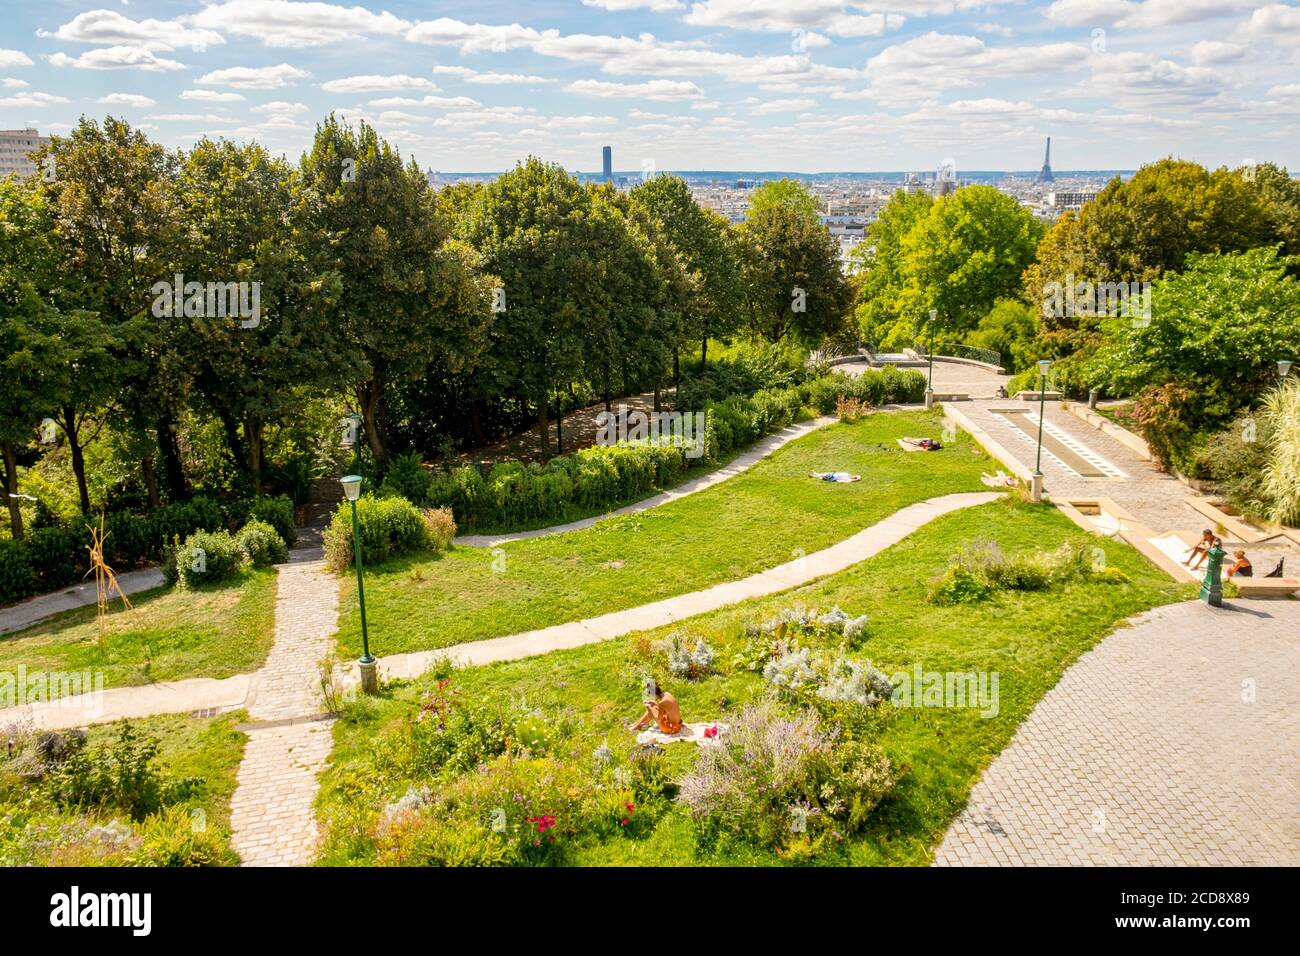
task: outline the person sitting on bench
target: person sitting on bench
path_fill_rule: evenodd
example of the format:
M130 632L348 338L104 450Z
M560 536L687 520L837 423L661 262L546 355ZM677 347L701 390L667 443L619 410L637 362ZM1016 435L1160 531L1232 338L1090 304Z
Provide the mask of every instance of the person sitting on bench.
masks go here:
M1246 556L1244 550L1238 549L1234 551L1235 563L1227 570L1227 578L1231 579L1234 575L1238 575L1242 577L1253 577L1253 566Z

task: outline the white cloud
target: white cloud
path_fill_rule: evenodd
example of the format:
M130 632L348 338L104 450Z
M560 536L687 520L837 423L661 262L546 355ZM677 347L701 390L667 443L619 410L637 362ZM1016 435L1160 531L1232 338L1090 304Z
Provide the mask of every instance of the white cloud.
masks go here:
M112 10L100 9L80 14L56 29L53 34L40 30L37 35L72 42L107 45L136 46L152 50L171 50L183 47L202 52L209 46L225 43L220 34L212 30L188 28L180 23L149 19L135 21Z
M186 23L235 35L255 38L267 46L281 48L307 48L348 40L360 40L371 34L398 36L410 28L410 23L388 12L374 13L360 6L347 7L326 2L295 2L291 0L228 0L208 5L198 13L182 18Z
M926 99L945 89L977 86L991 78L1030 74L1057 74L1086 67L1090 50L1083 44L1057 43L1035 46L1010 46L988 47L978 37L931 32L890 46L867 62L865 72L870 84L869 90L832 95L836 98Z
M502 52L532 46L544 37L559 37L558 30L548 30L543 34L534 29L517 24L505 25L471 24L449 18L441 18L417 23L406 32L406 39L412 42L436 45L457 45L464 53L487 52Z
M512 74L490 72L477 74L464 78L466 82L473 84L488 85L540 84L548 84L558 82L553 79L540 76L523 74Z
M431 72L437 75L449 75L461 78L468 78L476 75L476 71L467 67L462 66L440 65L436 65L431 68Z
M770 100L753 107L752 112L756 114L768 114L812 109L817 105L817 101L809 98L794 98L792 99L784 99Z
M156 101L144 95L123 93L113 93L99 98L97 102L101 104L129 106L139 108L145 108L157 105Z
M1199 66L1204 66L1225 63L1239 62L1244 58L1247 52L1247 47L1234 43L1208 40L1198 42L1190 49L1189 56L1192 63Z
M33 65L33 61L23 52L16 50L0 48L0 68L5 68L17 66L29 66Z
M75 58L61 52L50 55L48 59L52 65L94 70L137 69L153 72L181 70L186 69L185 65L177 61L161 57L144 47L128 46L113 46L88 51Z
M482 106L480 102L469 97L460 96L456 97L426 96L419 102L423 105L447 109L470 109Z
M161 122L229 122L231 117L214 114L178 113L168 113L166 114L154 114L147 117L148 119Z
M1270 4L1254 11L1250 17L1238 29L1237 34L1243 38L1267 40L1285 47L1300 46L1300 6L1288 6L1281 4Z
M35 108L68 103L68 99L61 96L39 92L25 92L6 97L0 97L0 106L7 107L16 107Z
M686 5L680 0L582 0L583 4L590 7L597 7L613 12L619 12L637 9L647 9L653 12L666 12L682 8Z
M654 80L641 83L630 84L590 80L579 80L567 85L564 89L568 92L605 98L614 97L628 97L656 101L676 101L702 98L705 94L695 83L685 81Z
M221 92L213 90L189 89L181 92L179 96L182 100L219 103L228 103L241 102L246 99L243 95L232 92Z
M324 91L332 93L356 93L409 90L424 90L436 92L440 89L437 84L428 79L401 74L393 75L359 75L328 81L320 85Z
M788 32L811 29L822 30L834 36L845 37L880 36L903 25L905 18L897 13L876 12L863 15L860 11L887 6L894 9L908 9L908 4L901 2L889 4L852 3L841 0L704 0L693 4L690 11L682 20L691 25L772 32Z
M234 67L213 71L198 79L197 83L205 85L226 86L238 89L257 89L266 90L282 88L310 75L305 71L284 62L275 66L259 67Z
M308 108L305 104L285 101L273 101L252 107L250 112L260 114L270 114L289 115L307 112Z
M1262 0L1056 0L1045 12L1046 16L1055 22L1070 26L1093 25L1100 23L1113 23L1121 28L1150 29L1226 17L1263 6Z
M1286 99L1293 99L1300 98L1300 83L1287 84L1274 86L1267 91L1267 96Z
M24 80L13 78L0 78L0 88L11 89L17 89L26 88L29 84Z
M976 32L982 34L999 36L1005 38L1009 38L1015 35L1015 30L1010 27L993 23L984 23L976 26Z
M1196 66L1187 67L1167 59L1160 59L1147 53L1125 52L1100 55L1090 58L1091 77L1071 92L1081 95L1101 96L1124 108L1187 107L1202 104L1219 97L1230 84L1228 78L1213 69Z

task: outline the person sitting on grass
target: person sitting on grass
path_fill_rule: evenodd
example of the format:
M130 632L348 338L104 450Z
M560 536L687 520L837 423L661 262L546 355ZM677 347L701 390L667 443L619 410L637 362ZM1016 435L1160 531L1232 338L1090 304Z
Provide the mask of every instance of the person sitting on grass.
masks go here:
M639 720L630 726L629 730L634 733L653 722L657 723L659 731L668 735L676 734L683 726L682 716L678 703L673 695L662 690L655 680L651 679L646 682L647 699L645 703L645 711Z
M862 476L845 472L822 472L810 472L810 477L829 482L847 483L860 481Z
M1205 528L1199 541L1188 549L1189 555L1182 563L1194 571L1199 570L1200 566L1206 558L1215 540L1215 536L1212 530ZM1196 558L1195 566L1191 563Z
M1227 570L1227 578L1231 578L1235 575L1239 575L1242 577L1253 577L1253 566L1246 556L1244 550L1238 549L1234 551L1235 563Z

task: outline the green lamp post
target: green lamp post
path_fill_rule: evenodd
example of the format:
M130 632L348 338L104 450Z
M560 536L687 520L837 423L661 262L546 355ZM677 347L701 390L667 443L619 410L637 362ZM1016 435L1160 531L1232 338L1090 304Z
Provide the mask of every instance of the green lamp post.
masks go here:
M378 688L377 671L377 660L370 653L368 643L368 632L365 603L363 572L363 562L356 505L363 480L361 475L347 475L341 479L344 495L350 503L354 544L354 561L356 570L363 642L363 654L358 662L360 670L362 692L369 694L376 693Z
M1206 553L1208 558L1205 577L1199 595L1200 599L1213 607L1222 607L1222 595L1221 568L1226 551L1216 542Z
M1041 360L1037 363L1040 376L1040 417L1038 430L1036 467L1033 476L1031 494L1033 501L1040 501L1042 496L1043 476L1041 469L1041 462L1043 442L1043 428L1045 416L1045 395L1050 364L1050 360Z
M928 368L927 389L925 395L925 407L929 410L933 405L934 398L933 385L933 370L934 336L937 319L937 309L930 309L929 314L929 342L927 350Z

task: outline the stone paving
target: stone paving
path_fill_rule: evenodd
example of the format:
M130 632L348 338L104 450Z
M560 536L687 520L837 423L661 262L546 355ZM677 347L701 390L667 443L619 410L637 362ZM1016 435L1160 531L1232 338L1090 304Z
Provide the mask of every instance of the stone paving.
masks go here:
M252 723L244 728L248 738L231 807L232 844L246 867L307 865L314 859L317 833L314 805L320 772L325 768L332 746L331 721L316 719L321 711L319 664L330 651L337 624L338 585L309 548L292 552L290 563L279 567L275 641L264 666L256 673L246 706Z
M1205 526L1206 518L1186 505L1184 498L1192 492L1186 485L1141 458L1127 446L1088 425L1061 407L1059 402L1046 402L1046 422L1123 472L1124 478L1080 478L1048 453L1043 454L1044 491L1051 498L1108 497L1130 512L1134 518L1153 530L1199 529ZM1037 405L1012 399L983 399L957 403L955 407L966 417L986 432L1031 472L1035 466L1037 443L995 413L994 409L1032 406L1032 422L1037 423Z
M1149 611L1084 654L1039 703L973 789L966 809L953 823L935 855L935 865L1300 865L1300 643L1300 602L1235 600L1220 610L1192 601Z

